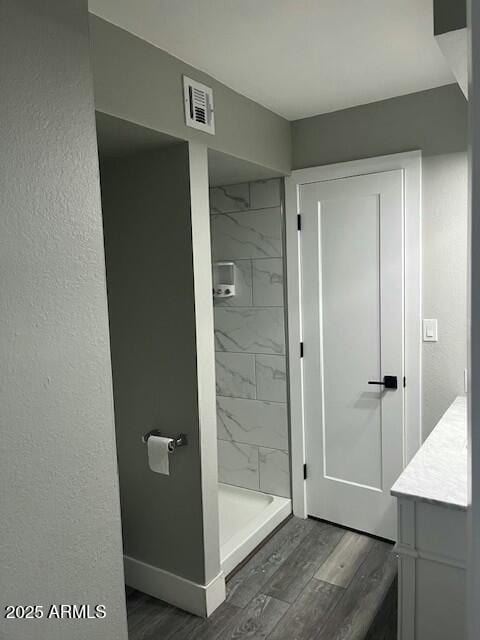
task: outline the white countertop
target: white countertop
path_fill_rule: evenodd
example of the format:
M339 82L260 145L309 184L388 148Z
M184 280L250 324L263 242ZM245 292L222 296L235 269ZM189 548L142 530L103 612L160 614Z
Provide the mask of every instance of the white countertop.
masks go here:
M463 510L467 509L467 400L465 396L459 396L449 407L429 436L392 487L391 492L393 496L426 502Z

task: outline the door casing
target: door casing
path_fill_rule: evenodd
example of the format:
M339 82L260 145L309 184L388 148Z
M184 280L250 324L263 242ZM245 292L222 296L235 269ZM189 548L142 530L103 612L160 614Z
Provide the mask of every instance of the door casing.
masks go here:
M287 306L289 357L288 367L289 379L292 496L293 512L297 517L307 518L306 487L304 476L305 450L303 369L300 346L302 340L302 308L300 232L298 228L299 200L299 186L309 183L381 172L402 169L405 177L404 203L405 207L405 372L406 377L404 438L405 444L404 467L421 445L421 347L422 343L421 320L422 315L421 304L422 296L421 279L422 243L421 230L421 151L410 152L297 170L285 179L285 208L287 272Z

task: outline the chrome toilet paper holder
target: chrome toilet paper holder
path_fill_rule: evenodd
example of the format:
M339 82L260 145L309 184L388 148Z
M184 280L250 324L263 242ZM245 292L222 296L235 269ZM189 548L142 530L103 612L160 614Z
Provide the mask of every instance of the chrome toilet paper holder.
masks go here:
M170 452L174 452L178 447L185 446L189 443L188 442L186 434L179 434L175 436L165 436L157 429L153 429L146 433L142 437L142 442L146 444L150 436L169 437L173 440L168 447Z

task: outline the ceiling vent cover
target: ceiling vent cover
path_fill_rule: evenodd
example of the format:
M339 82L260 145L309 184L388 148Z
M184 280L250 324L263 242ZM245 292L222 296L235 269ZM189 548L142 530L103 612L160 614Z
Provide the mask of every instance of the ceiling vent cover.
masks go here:
M183 75L186 125L211 134L215 134L214 119L213 96L212 89Z

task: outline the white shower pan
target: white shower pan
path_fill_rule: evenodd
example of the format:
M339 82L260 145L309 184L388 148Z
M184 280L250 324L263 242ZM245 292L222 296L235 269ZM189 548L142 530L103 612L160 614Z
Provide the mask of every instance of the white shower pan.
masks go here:
M225 484L219 482L219 520L221 569L226 576L254 550L291 512L291 500L259 492Z

